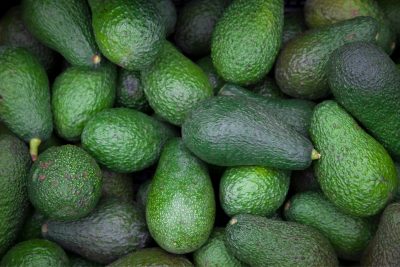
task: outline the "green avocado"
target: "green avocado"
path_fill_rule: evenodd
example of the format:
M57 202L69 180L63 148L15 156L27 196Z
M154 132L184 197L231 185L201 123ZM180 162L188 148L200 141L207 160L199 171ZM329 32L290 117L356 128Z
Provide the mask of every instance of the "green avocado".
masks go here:
M196 63L205 73L208 77L210 83L213 89L215 95L219 90L224 84L224 80L220 77L215 68L210 57L209 56L199 59Z
M121 201L132 202L135 200L135 193L134 189L133 178L130 174L117 173L109 170L103 167L102 172L103 179L102 194L102 198L117 198L121 200Z
M267 76L259 82L249 87L249 90L262 96L270 98L286 98L285 94L281 91L273 78Z
M397 44L399 44L400 38L400 15L399 17L400 11L400 2L396 0L377 0L378 4L380 7L384 12L389 21L393 31L396 33L397 37Z
M293 39L302 33L307 29L303 12L303 10L298 10L300 11L294 11L285 13L284 17L283 36L283 44L285 44L292 39Z
M22 228L19 234L18 240L20 241L24 241L34 239L38 239L42 238L41 232L41 228L42 224L48 219L45 216L40 213L36 211L32 211L34 212L26 219Z
M151 0L156 8L157 12L161 17L162 23L165 27L167 36L171 34L175 31L175 27L177 19L177 11L174 4L172 0Z

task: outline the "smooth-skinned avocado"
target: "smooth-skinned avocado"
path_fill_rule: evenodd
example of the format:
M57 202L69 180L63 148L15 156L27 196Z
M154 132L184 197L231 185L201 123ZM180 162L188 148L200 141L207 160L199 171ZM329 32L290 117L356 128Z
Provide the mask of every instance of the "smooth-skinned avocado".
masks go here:
M318 152L314 150L310 141L291 127L276 118L261 104L243 97L227 96L218 96L202 102L195 107L186 119L182 127L182 137L185 144L192 153L208 163L220 166L231 166L252 165L291 170L305 169L310 166L312 159L318 158Z
M362 129L352 117L340 106L332 100L328 100L319 104L315 110L311 122L310 134L315 147L321 155L314 165L315 174L323 192L331 202L343 212L358 217L365 217L374 215L381 211L394 196L398 185L396 169L392 160L384 147Z
M327 74L325 70L332 52L345 44L357 41L361 41L374 42L378 34L378 24L375 19L368 17L358 17L353 19L344 21L328 26L307 31L287 43L283 48L277 60L275 70L275 79L280 89L285 93L293 97L308 99L317 99L325 97L330 94L327 78Z
M155 175L152 180L147 200L146 211L146 220L151 235L160 247L171 253L178 254L183 254L195 251L199 248L208 240L214 225L216 207L214 193L210 177L206 165L188 151L180 139L174 138L167 142L163 149L157 168Z
M30 143L30 153L33 160L37 160L38 148L41 142L50 138L53 128L50 98L49 81L45 70L36 57L34 56L24 48L18 48L6 46L0 46L0 118L11 131L24 141Z
M169 128L154 118L138 111L126 108L111 108L98 113L89 120L84 129L81 137L83 147L101 164L113 171L123 173L127 173L141 170L155 163L158 158L164 143L168 139L175 134Z
M396 156L400 156L400 133L398 130L400 127L400 114L398 111L400 108L400 78L399 71L396 65L392 60L382 49L371 43L359 42L346 45L336 50L332 55L327 69L329 85L336 100L339 103L351 114L383 145L392 153Z
M6 134L0 134L0 196L1 194L0 203L0 257L6 252L11 245L13 245L17 237L18 233L22 227L25 219L28 206L28 201L26 180L28 175L31 162L27 146L20 140L14 136Z
M193 107L197 103L213 95L213 90L207 76L202 69L182 54L170 43L166 41L162 48L159 56L153 65L141 72L141 80L146 97L153 110L161 117L170 123L176 125L181 125L187 114Z
M152 64L160 52L166 33L166 29L160 14L152 1L140 0L112 0L108 1L98 0L88 0L92 13L92 24L97 44L104 56L114 63L126 69L133 71L138 71Z
M282 40L283 16L284 4L282 0L237 0L228 6L219 20L216 25L213 33L211 45L211 56L215 67L222 78L228 82L235 83L239 85L246 85L258 82L271 70L279 51Z
M301 224L274 219L270 219L260 216L245 214L234 216L229 222L225 231L226 236L225 243L234 256L243 262L251 266L333 266L338 266L338 261L334 250L328 240L314 228Z
M53 221L46 222L42 227L42 234L45 238L53 241L59 244L66 249L80 255L85 258L98 263L108 264L128 253L146 246L150 240L150 236L147 229L145 219L142 211L133 204L110 198L111 199L103 199L92 213L81 219L69 222Z
M137 110L144 112L148 111L150 108L143 89L140 78L140 73L133 71L126 70L121 68L119 71L119 75L117 83L116 92L116 104L119 106L125 107Z
M32 167L28 181L28 190L30 201L37 210L49 219L71 221L79 219L89 214L95 207L101 195L102 183L102 177L100 168L92 157L85 151L81 148L73 145L63 145L65 146L53 147L42 153Z
M92 67L98 65L101 61L101 56L98 50L91 25L91 19L90 10L86 1L78 0L23 0L21 5L22 11L22 16L25 24L30 32L42 43L58 52L72 65Z

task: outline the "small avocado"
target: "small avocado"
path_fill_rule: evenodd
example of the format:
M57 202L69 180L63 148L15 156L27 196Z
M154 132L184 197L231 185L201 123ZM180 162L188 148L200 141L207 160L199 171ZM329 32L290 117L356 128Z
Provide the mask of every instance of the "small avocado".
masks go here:
M135 194L134 189L133 178L130 174L117 173L109 170L103 167L102 172L103 179L102 194L102 198L117 198L121 200L121 201L132 202L135 200Z
M116 90L116 103L118 106L125 107L133 109L144 112L149 111L150 109L149 105L144 92L143 87L140 80L140 73L133 71L126 70L121 68L119 71L119 75Z
M24 241L34 239L38 239L42 238L41 231L41 227L42 225L47 219L44 215L34 210L30 216L26 219L22 228L19 234L18 240L20 241Z

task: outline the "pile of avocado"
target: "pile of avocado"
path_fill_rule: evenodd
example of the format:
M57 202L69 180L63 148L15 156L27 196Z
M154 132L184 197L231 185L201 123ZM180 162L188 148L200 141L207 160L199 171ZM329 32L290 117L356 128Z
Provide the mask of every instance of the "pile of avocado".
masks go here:
M400 47L400 0L317 0L295 1L273 0L21 0L0 15L0 267L94 266L131 267L159 266L238 267L298 266L302 267L361 266L383 267L400 266Z

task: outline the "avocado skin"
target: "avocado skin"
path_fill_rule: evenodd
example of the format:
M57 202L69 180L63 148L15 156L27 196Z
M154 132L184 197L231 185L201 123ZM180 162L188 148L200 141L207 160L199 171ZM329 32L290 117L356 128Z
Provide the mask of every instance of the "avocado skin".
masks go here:
M400 239L400 231L399 227L400 221L400 203L395 203L388 205L381 216L377 231L373 239L370 243L364 254L364 256L361 261L362 266L372 266L376 267L381 266L399 266L400 262L400 251L399 247Z
M29 32L22 19L21 10L20 6L15 6L11 8L7 12L2 18L0 22L0 45L6 45L26 48L30 52L37 57L37 58L45 68L48 72L52 68L53 68L56 62L55 58L56 56L55 52L41 43Z
M101 201L94 211L84 218L72 222L48 221L42 228L42 234L45 238L56 242L66 249L80 255L85 258L98 263L109 264L124 255L132 251L146 246L150 240L150 236L146 227L145 219L141 211L137 207L132 204L115 199L110 198Z
M373 237L373 227L370 220L351 216L344 213L339 210L320 192L305 192L293 196L285 205L284 215L287 220L310 226L321 232L331 243L337 253L339 258L357 261L368 244L369 240Z
M136 201L141 208L145 211L147 203L148 194L150 190L151 180L151 179L145 181L139 186L138 191L136 195Z
M383 145L392 153L396 156L400 156L400 114L398 111L400 108L400 78L399 71L396 65L388 55L380 48L373 44L360 42L343 46L332 54L330 62L327 69L329 85L337 101L350 113Z
M327 79L326 66L328 64L331 53L336 49L347 43L358 41L367 41L374 42L378 32L378 24L373 18L367 17L358 17L353 19L337 23L333 25L317 29L307 31L287 43L283 48L276 62L275 75L276 82L281 90L292 97L308 99L319 99L329 95L329 88Z
M249 87L249 90L259 95L270 98L286 98L285 94L281 91L273 78L266 76L264 79L257 83Z
M177 254L183 254L195 251L205 243L212 231L214 224L216 208L214 193L211 181L206 166L186 149L181 139L175 138L167 142L163 149L157 168L155 175L152 180L147 200L146 213L146 219L150 233L159 246L169 252Z
M211 56L215 67L222 78L228 82L244 85L255 83L260 80L269 72L274 63L280 47L282 39L283 19L283 13L284 5L282 0L238 0L229 5L217 23L213 33L211 45Z
M283 36L283 45L285 44L292 39L293 39L302 33L307 29L307 27L305 23L304 15L302 10L298 11L294 11L286 13L285 13L284 17Z
M206 56L198 60L196 63L204 72L208 77L210 83L213 89L215 95L217 93L220 88L224 85L224 80L220 77L215 68L210 57Z
M1 194L0 203L0 258L16 240L18 233L22 227L25 219L28 208L28 200L26 184L26 180L28 175L31 162L27 146L15 136L4 134L0 134L0 196Z
M60 53L70 64L80 66L86 66L90 67L96 65L93 57L101 55L98 50L90 23L91 17L89 8L86 1L76 0L23 0L21 5L22 9L22 16L25 24L29 31L40 41L44 44Z
M98 202L101 195L102 179L100 168L92 157L85 151L81 148L73 145L65 145L58 147L52 147L41 154L38 159L32 166L28 182L28 193L31 202L36 209L48 218L52 219L69 221L76 220L85 216L92 211Z
M75 254L70 254L68 255L70 263L70 267L101 267L104 265L97 263L93 262L83 258Z
M141 79L146 97L150 105L158 115L170 123L176 125L181 125L187 114L193 107L197 103L213 95L213 90L206 74L194 63L182 54L170 43L166 41L161 50L159 57L152 66L141 72Z
M114 63L126 69L133 71L138 71L152 64L160 52L166 33L165 25L163 25L161 17L153 3L145 0L112 0L108 1L98 0L88 0L92 13L92 24L97 44L104 56Z
M18 48L3 46L0 49L0 118L10 130L14 133L21 139L28 142L33 138L38 138L44 141L50 138L53 128L50 100L50 94L48 78L44 68L34 56L24 48Z
M39 239L34 239L25 241L18 244L8 251L6 255L1 259L0 266L14 267L29 266L41 266L64 267L69 267L69 261L67 256L63 249L57 244L47 240Z
M197 105L188 116L182 127L182 135L185 145L196 155L201 159L211 164L223 166L258 165L280 169L293 170L306 169L311 163L311 154L313 147L310 141L290 127L277 119L263 105L242 97L226 96L218 96L202 102Z
M149 105L144 92L143 87L140 80L140 73L120 68L119 75L116 90L116 102L118 106L120 106L138 110L144 112L149 111L150 109Z
M184 53L196 56L204 56L209 54L211 49L211 39L214 28L218 20L224 12L224 5L222 0L193 0L188 2L180 9L175 34L175 43Z
M321 103L316 107L311 122L310 134L316 149L321 155L320 159L315 162L314 168L316 176L323 192L332 203L342 211L353 216L364 217L375 215L385 207L395 194L398 184L396 170L392 160L384 147L363 130L347 112L335 102L330 99Z
M152 1L154 5L157 10L157 13L160 14L162 22L166 29L166 35L168 36L174 32L175 31L175 27L177 20L177 11L173 2L174 1L168 0L152 0Z
M225 228L216 227L213 231L208 241L200 248L194 252L193 256L195 265L198 267L220 266L239 267L246 266L237 259L227 249L224 242L225 238Z
M272 266L276 265L283 266L338 266L338 261L334 251L331 245L327 239L315 229L308 226L292 222L268 219L264 217L254 215L243 214L235 216L231 219L226 228L226 235L225 244L235 257L243 262L252 266Z
M389 21L393 31L397 34L397 42L399 42L400 38L400 18L398 14L400 14L400 2L396 0L377 0L378 4L384 12L386 15Z
M135 198L133 179L129 174L125 174L113 172L103 167L102 172L103 179L102 194L102 198L117 198L121 200L121 201L125 201L129 203L133 202Z
M40 213L36 211L32 211L34 212L26 219L22 228L20 232L19 231L18 241L24 241L34 239L41 239L42 237L41 232L41 228L42 224L46 221L46 217Z
M193 265L190 261L183 256L180 256L168 253L165 251L157 247L152 248L147 248L136 251L129 254L108 265L108 267L124 267L128 266L143 267L153 266L174 267L192 267Z
M155 163L159 156L162 147L166 140L175 134L159 121L141 112L125 108L113 108L104 110L91 118L86 125L83 131L81 138L83 147L101 164L113 171L123 173L127 173L141 170Z
M70 67L60 75L56 79L53 85L52 92L52 109L54 117L55 128L60 136L66 140L71 141L79 141L84 127L88 120L97 113L105 109L113 107L116 93L116 82L117 76L116 69L114 65L104 63L103 66L95 69L84 67Z

